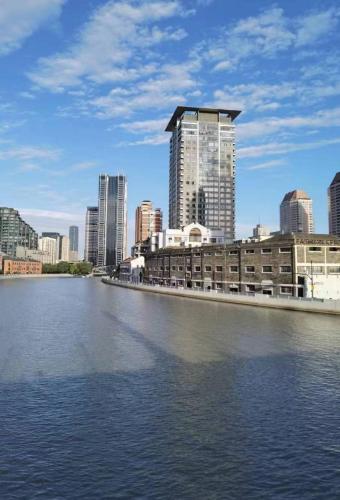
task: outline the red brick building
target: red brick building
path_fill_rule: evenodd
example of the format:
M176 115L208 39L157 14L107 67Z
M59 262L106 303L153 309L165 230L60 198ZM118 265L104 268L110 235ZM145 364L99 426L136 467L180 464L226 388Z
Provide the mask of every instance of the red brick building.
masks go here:
M2 263L2 269L4 275L13 274L42 274L42 263L37 261L20 259L8 258L3 258Z

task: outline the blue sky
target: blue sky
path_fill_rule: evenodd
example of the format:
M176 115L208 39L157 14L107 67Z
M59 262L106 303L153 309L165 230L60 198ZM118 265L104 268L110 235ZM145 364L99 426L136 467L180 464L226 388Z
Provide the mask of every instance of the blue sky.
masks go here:
M38 230L56 230L65 233L70 224L83 225L85 206L96 204L98 173L123 173L128 175L130 236L133 232L135 206L143 199L151 199L163 209L167 221L168 189L168 135L163 130L176 105L215 106L243 110L237 121L237 231L239 238L249 235L253 226L260 221L274 229L278 228L280 202L284 193L295 188L304 189L313 198L316 232L327 232L327 186L340 167L340 6L338 1L302 0L272 2L265 0L120 0L0 0L0 204L19 208L24 218Z

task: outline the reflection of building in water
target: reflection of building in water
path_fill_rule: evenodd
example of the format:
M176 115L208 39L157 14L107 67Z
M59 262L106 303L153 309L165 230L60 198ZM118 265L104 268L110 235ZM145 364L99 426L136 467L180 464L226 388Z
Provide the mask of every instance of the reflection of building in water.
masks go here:
M286 194L283 199L280 206L280 228L282 233L299 233L310 234L314 232L314 228L312 206L312 200L303 190L295 190Z
M177 229L194 222L213 230L222 230L227 238L231 241L235 238L235 142L233 121L241 112L231 110L185 107L177 107L166 129L172 133L170 142L169 185L169 227Z

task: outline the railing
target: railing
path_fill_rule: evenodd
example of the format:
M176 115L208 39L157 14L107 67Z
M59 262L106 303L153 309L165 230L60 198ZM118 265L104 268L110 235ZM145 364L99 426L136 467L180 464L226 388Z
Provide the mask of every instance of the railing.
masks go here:
M204 290L193 287L194 288L189 288L182 286L172 286L161 284L144 283L138 282L133 282L126 280L121 280L114 278L111 280L119 283L136 286L145 287L159 288L171 290L178 290L201 294L204 293L218 294L232 296L250 297L274 299L278 300L282 300L286 299L291 301L306 302L318 302L322 303L329 299L314 298L304 297L297 297L290 295L270 295L253 292L234 292L226 291L222 289L204 289Z

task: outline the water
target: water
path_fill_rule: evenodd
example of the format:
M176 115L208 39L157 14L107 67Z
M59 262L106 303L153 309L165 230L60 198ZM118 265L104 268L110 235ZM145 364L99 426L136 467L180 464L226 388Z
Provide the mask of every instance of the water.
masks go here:
M91 279L30 279L0 282L0 499L243 499L338 499L340 495L340 321L337 317L278 311L160 296L112 287Z

